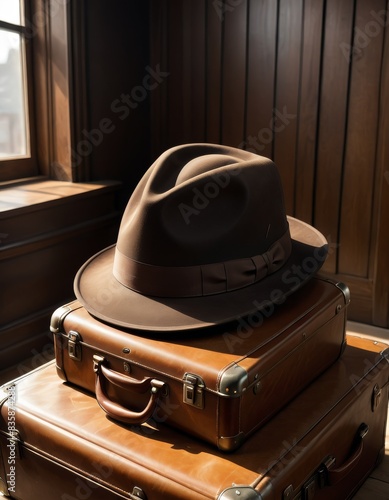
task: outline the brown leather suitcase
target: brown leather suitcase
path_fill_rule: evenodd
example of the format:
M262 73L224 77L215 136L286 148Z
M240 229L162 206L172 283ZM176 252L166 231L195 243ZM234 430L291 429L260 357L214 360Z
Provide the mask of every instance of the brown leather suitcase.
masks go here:
M151 418L158 422L162 421L215 445L221 450L230 451L237 449L247 437L264 423L339 357L344 347L345 337L346 311L349 300L348 288L341 283L315 278L276 309L269 305L267 319L262 314L241 320L234 330L179 335L157 338L115 328L95 319L76 301L58 309L52 316L51 330L54 334L57 369L61 378L95 393L101 407L113 418L124 423L139 424Z
M234 453L226 454L212 446L163 424L126 427L113 421L100 411L93 396L60 381L52 363L2 388L0 428L1 459L0 464L0 491L12 498L24 500L126 499L167 500L271 500L345 500L351 497L369 474L383 454L388 401L388 345L351 337L343 356Z

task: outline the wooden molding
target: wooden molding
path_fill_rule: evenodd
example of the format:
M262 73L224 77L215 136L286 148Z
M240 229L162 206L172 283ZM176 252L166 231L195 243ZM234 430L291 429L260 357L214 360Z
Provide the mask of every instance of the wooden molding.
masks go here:
M42 174L61 181L84 181L89 178L87 165L88 157L82 157L82 163L75 164L74 153L80 134L86 123L85 67L84 38L84 2L60 2L53 0L33 0L33 11L41 20L33 29L35 105L37 111L36 126L36 135L39 167Z

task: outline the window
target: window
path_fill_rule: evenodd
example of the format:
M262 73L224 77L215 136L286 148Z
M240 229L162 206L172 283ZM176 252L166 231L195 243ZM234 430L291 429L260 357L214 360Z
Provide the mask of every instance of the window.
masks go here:
M28 114L28 108L25 96L26 92L25 58L24 41L22 35L23 30L22 23L22 14L20 6L16 0L3 0L0 6L0 18L1 22L0 39L0 153L0 158L24 157L29 154L29 144L27 118Z
M28 11L28 4L23 0L1 0L0 5L0 181L7 180L13 178L27 177L36 174L36 168L33 157L34 146L32 140L32 96L31 87L33 82L31 64L31 43L27 36L26 23L26 15Z
M53 179L75 181L82 180L86 169L86 161L80 166L73 166L71 154L72 141L76 141L79 134L85 127L86 116L80 105L76 105L85 95L84 82L82 78L84 65L83 52L80 48L84 47L84 2L70 2L66 0L0 0L0 182L17 180L38 176L44 176Z

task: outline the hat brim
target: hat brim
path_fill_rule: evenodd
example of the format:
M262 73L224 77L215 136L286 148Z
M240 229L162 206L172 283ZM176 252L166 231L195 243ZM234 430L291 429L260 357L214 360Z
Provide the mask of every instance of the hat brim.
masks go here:
M321 233L311 226L297 219L288 217L292 243L292 250L289 258L282 268L255 284L230 292L203 297L187 298L165 298L145 296L121 285L114 277L112 273L115 245L101 251L86 262L79 270L74 281L74 290L77 298L90 314L103 321L119 327L159 332L192 330L232 322L240 318L263 311L268 315L271 308L276 304L282 303L288 296L302 286L322 267L328 252L327 241Z

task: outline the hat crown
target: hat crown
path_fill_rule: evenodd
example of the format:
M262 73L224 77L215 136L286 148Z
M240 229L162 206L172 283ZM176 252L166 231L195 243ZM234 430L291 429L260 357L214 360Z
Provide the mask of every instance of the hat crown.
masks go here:
M173 276L173 269L180 268L191 269L187 279L207 273L204 266L217 265L226 267L226 262L257 258L265 253L285 235L290 241L280 178L276 167L271 160L240 150L219 146L205 145L202 149L205 154L199 154L198 146L173 148L160 157L147 172L137 187L126 208L120 229L115 254L114 275L124 285L143 291L170 296L174 291L166 292L160 285L141 284L142 279L158 281L169 274ZM194 291L190 284L191 291L183 289L179 294L202 294L203 290ZM232 265L236 274L235 267L243 265L246 273L247 262ZM224 273L215 266L210 273ZM220 287L224 292L226 287L235 286L230 283ZM259 274L255 264L250 272ZM253 283L251 275L247 280L247 284ZM245 283L243 277L238 278L239 283ZM161 190L161 180L165 186ZM150 275L152 268L156 274ZM285 259L289 250L285 250Z
M124 213L117 241L117 250L130 259L150 265L167 266L184 266L201 265L254 256L266 252L288 229L281 184L277 168L269 159L244 151L226 147L207 145L202 148L205 154L200 154L197 145L188 145L170 149L152 165L135 190ZM164 186L161 190L161 180Z

